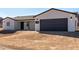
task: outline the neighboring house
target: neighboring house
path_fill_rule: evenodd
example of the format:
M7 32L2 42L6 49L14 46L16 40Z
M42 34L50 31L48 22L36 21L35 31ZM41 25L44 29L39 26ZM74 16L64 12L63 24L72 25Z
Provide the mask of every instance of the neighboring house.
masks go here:
M77 15L76 17L76 13L66 11L52 8L44 12L37 15L31 16L19 16L14 18L6 17L3 21L3 29L6 30L28 30L43 31L65 31L72 32L76 31L78 20Z
M2 28L2 23L3 19L4 18L0 17L0 28Z

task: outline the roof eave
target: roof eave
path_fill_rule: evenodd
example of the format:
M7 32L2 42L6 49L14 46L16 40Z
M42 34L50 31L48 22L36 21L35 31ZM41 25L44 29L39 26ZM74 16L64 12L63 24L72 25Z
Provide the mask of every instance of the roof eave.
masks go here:
M51 10L56 10L68 13L76 15L76 13L71 12L58 9L54 8L50 8L52 9L49 9L39 14L34 16L35 17L36 17L47 12Z

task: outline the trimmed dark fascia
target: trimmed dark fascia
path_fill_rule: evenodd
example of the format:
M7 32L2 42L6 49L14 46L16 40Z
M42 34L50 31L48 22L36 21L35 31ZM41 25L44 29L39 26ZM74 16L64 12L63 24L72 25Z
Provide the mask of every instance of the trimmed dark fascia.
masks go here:
M55 10L68 13L76 15L76 13L67 11L62 10L54 8L52 8L50 9L45 11L39 14L34 16L35 17L36 17L45 13L51 10Z
M3 19L5 20L7 18L14 20L16 20L10 17L6 17L6 18Z

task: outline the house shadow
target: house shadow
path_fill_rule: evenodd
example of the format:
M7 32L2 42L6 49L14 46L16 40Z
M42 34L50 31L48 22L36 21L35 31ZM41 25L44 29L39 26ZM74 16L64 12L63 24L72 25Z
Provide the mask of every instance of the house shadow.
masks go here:
M16 32L17 31L11 30L0 30L0 34L11 34Z
M54 35L65 36L70 37L79 38L79 31L73 32L68 32L60 31L62 32L58 31L42 31L39 33L45 34Z

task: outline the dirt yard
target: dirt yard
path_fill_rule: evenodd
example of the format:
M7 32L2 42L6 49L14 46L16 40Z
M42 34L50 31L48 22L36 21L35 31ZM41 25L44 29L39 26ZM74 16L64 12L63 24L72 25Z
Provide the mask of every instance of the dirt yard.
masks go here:
M28 31L21 31L11 32L1 31L0 34L0 49L3 50L1 49L6 50L79 50L79 32L67 33L69 32L42 32Z

